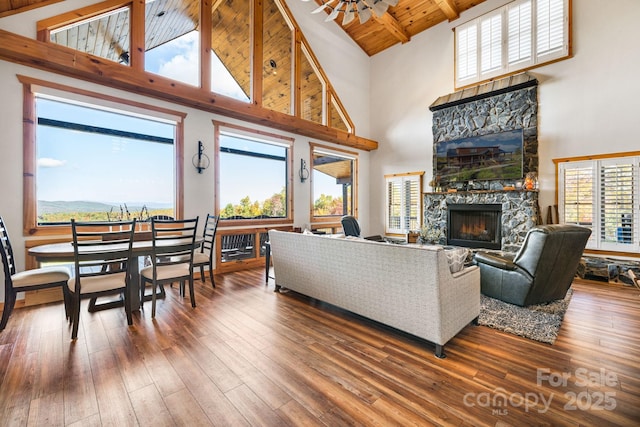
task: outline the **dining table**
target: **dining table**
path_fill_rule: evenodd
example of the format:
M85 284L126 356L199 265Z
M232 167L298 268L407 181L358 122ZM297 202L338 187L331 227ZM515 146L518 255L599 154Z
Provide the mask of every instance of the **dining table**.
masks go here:
M145 233L144 238L135 238L132 247L132 264L138 267L130 269L131 275L129 294L132 310L137 310L141 307L140 294L140 260L153 255L153 241L148 238L149 233ZM38 262L75 262L73 241L59 243L45 244L32 247L28 251L29 255L34 256ZM128 249L128 243L115 243L110 245L99 245L92 249L92 246L82 246L81 251L88 253L95 251L103 252L105 248L114 253L126 253ZM177 238L156 242L160 252L185 247L185 239ZM116 300L98 304L93 300L88 311L96 311L123 306L123 300ZM194 251L201 245L203 237L195 237ZM152 295L145 295L144 300L149 300Z

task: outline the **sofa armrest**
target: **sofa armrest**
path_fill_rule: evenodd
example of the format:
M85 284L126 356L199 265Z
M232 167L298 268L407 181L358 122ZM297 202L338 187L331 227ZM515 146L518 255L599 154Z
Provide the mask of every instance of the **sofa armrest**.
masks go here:
M468 266L457 272L453 273L451 273L451 276L455 278L463 277L466 275L471 274L471 273L479 268L479 267L474 265L472 266Z
M479 252L475 254L474 259L477 263L481 263L489 265L498 268L506 270L516 270L517 268L516 263L515 265L511 259L501 257L484 252Z

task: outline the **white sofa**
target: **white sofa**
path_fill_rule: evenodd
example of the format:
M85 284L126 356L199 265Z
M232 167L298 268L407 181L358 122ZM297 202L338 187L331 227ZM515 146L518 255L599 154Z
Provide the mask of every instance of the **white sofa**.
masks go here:
M269 234L277 292L282 287L334 305L370 319L432 342L436 345L436 356L444 357L443 346L470 322L476 320L480 311L480 272L476 266L469 266L456 273L451 273L444 249L440 246L399 245L346 238L336 238L270 230Z

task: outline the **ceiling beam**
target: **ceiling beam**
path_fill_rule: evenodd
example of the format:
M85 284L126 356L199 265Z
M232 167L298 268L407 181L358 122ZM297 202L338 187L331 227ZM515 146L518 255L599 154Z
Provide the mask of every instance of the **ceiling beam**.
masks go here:
M459 12L455 4L454 0L433 0L436 5L438 6L448 19L450 21L459 18Z
M0 29L0 58L12 62L75 78L137 94L147 96L248 122L358 149L369 151L378 149L378 142L343 131L279 112L266 109L256 105L206 91L199 88L151 73L137 71L127 66L52 43L39 41Z
M377 22L384 26L387 31L388 31L403 44L410 41L411 37L407 32L403 26L392 16L388 13L384 13L381 17L377 17L373 12L371 17Z

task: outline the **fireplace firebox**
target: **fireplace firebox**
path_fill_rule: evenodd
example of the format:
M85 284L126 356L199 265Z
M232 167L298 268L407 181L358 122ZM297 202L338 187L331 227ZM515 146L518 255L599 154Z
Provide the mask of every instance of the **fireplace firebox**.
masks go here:
M448 213L447 220L447 244L474 248L501 249L501 228L502 204L447 204Z

